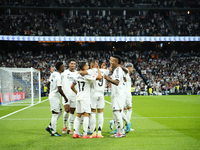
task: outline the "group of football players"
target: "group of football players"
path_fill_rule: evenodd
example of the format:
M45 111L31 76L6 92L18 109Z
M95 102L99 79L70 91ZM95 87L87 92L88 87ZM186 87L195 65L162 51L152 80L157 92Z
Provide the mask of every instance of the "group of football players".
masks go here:
M71 58L68 62L69 69L65 70L65 65L61 62L56 62L56 71L54 71L54 68L51 68L51 75L47 84L47 86L50 86L49 100L51 108L52 114L51 121L49 125L46 129L52 136L62 136L56 132L57 120L62 115L61 98L64 106L63 121L63 127L62 134L73 134L73 138L81 138L85 139L92 138L103 138L102 134L102 130L104 121L103 110L105 105L104 94L106 83L107 81L111 86L111 107L113 114L113 120L110 121L110 129L113 130L114 124L116 129L112 132L111 137L126 137L125 131L127 133L131 130L131 124L132 104L131 85L131 81L130 74L133 70L133 64L129 63L124 64L124 59L117 55L113 55L115 56L110 57L110 63L109 70L103 62L100 69L98 62L93 59L89 65L86 61L79 62L78 66L80 70L76 72L76 60ZM96 113L98 113L98 125L96 129ZM80 133L80 128L83 123L83 134ZM72 132L72 127L74 123L74 132ZM124 129L123 120L125 121L125 127ZM76 117L74 117L75 109L76 111Z

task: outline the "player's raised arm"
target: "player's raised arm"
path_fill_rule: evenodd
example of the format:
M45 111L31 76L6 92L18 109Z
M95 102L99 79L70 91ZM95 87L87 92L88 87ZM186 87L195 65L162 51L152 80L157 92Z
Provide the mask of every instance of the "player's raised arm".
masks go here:
M99 68L99 64L98 66L97 62L95 62L97 66L98 74L96 78L96 80L101 80L102 78L101 72Z
M120 66L125 73L127 74L128 73L128 69L127 69L121 65Z

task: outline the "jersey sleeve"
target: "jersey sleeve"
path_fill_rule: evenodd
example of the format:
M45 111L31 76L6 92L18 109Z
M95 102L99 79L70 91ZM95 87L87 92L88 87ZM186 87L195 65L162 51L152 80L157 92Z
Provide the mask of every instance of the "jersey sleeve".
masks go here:
M57 81L56 82L57 86L62 86L62 84L61 75L57 75Z
M72 80L74 81L71 83L76 84L76 80Z
M94 75L87 74L89 75L85 75L85 78L90 81L95 81L96 80L96 76Z
M91 69L87 70L88 74L97 76L95 70L94 69Z

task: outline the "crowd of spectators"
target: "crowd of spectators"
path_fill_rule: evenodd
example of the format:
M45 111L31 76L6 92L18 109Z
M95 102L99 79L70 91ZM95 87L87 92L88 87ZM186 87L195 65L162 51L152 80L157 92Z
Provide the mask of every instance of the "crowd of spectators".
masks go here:
M145 15L125 15L127 16L119 15L109 15L101 16L97 14L95 14L87 15L87 14L75 16L64 15L64 18L66 33L67 36L78 36L76 35L83 36L151 36L155 35L162 36L166 36L171 34L168 23L167 25L164 18L159 12L149 12Z
M200 24L199 26L200 19L199 12L181 11L171 11L165 14L157 11L147 11L141 12L137 11L133 12L127 12L126 14L113 12L93 11L88 12L86 11L79 11L77 15L72 15L68 12L63 14L63 18L64 24L58 24L58 17L56 13L46 11L44 12L29 12L25 11L18 15L0 15L0 35L18 35L53 36L58 36L61 29L60 34L63 34L67 36L169 36L173 35L184 36L200 36ZM61 26L59 29L59 25Z
M188 0L188 5L191 7L200 7L200 0Z
M65 7L111 7L116 6L115 3L115 1L111 0L75 0L77 1L71 0L56 0L56 1L58 5L58 6Z
M164 53L148 50L150 51L136 51L122 52L122 55L126 62L132 62L135 68L131 76L132 81L133 93L139 94L143 91L148 92L148 87L151 87L154 91L175 93L176 92L182 93L190 91L192 93L197 93L199 87L200 89L200 54L190 51L186 54L183 54L179 52L174 50L167 58L164 51ZM6 58L6 61L3 61L1 54L0 57L0 67L33 67L39 69L41 73L42 88L45 84L50 75L49 69L54 66L57 61L63 61L63 62L67 68L67 62L70 58L75 57L78 62L84 60L89 62L93 59L97 60L99 64L104 63L109 67L110 65L109 59L114 53L114 51L79 51L74 53L70 50L69 54L65 54L61 51L47 52L49 51L40 51L41 54L33 55L32 51L23 52L9 53Z
M50 4L50 0L0 0L0 5L4 5L15 6L49 6Z
M142 5L148 6L146 7L183 7L183 0L120 0L120 4L118 4L122 7L133 7L139 5L140 3L142 7ZM149 5L144 5L146 4L147 4Z
M0 15L0 34L3 35L26 35L41 36L50 35L54 36L58 35L58 21L57 16L53 13L45 12L47 13L33 13L29 12L22 15Z
M190 14L190 12L186 13L187 12L178 12L172 11L171 20L170 18L173 27L176 33L176 35L181 36L191 36L191 35L195 36L200 35L200 19L199 12L197 12Z

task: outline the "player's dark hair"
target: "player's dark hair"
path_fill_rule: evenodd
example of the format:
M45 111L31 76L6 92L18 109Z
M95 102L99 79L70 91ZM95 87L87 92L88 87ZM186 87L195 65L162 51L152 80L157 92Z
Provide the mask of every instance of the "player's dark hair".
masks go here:
M124 63L125 61L125 59L121 57L120 59L122 60L120 61Z
M113 58L117 59L119 65L121 62L121 57L118 55L114 55L111 57L115 57Z
M68 60L68 64L72 62L72 61L76 62L76 59L72 58Z
M96 60L94 59L90 62L93 64L95 64Z
M87 62L85 61L81 61L80 63L79 61L79 66L81 70L82 70L84 66L85 66Z
M56 65L56 69L59 70L60 70L60 66L63 65L63 62L57 62Z

